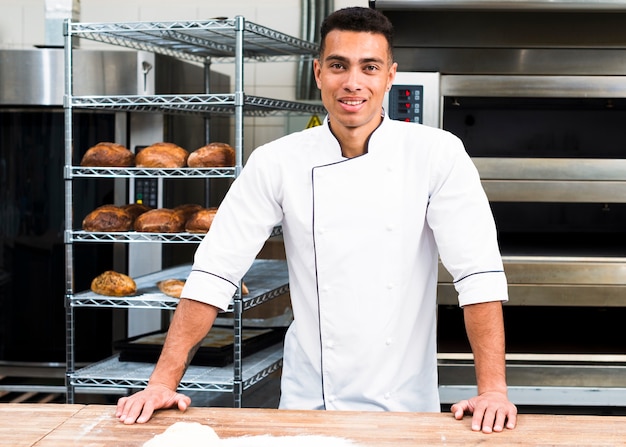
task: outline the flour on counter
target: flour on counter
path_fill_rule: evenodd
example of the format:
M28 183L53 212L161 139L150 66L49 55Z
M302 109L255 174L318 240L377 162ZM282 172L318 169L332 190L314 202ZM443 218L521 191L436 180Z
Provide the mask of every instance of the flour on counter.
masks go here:
M291 447L295 446L302 447L359 447L357 444L347 439L335 437L312 435L284 436L272 436L268 435L254 436L248 436L220 439L211 427L195 422L177 422L170 426L161 434L155 435L152 439L145 443L143 447Z
M219 445L220 440L218 436L211 427L195 422L176 422L165 430L162 434L155 435L152 439L144 443L144 447L175 447L179 446L183 447L210 447Z

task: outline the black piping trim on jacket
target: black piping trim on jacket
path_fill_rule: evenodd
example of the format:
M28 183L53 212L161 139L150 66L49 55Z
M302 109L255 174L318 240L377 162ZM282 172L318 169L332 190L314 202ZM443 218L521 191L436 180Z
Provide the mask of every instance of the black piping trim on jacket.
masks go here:
M504 273L504 270L494 270L490 271L485 271L472 273L465 276L456 281L453 281L453 285L454 284L458 283L469 277L480 274L495 273Z
M225 281L231 284L235 287L239 287L236 284L229 280L218 275L207 271L197 269L193 269L190 271L195 272L197 272L202 273L216 277Z
M316 169L335 165L351 161L357 156L353 158L348 158L335 162L323 165L315 166L311 168L312 202L312 222L311 226L312 230L312 239L314 259L315 269L316 293L317 299L318 321L319 344L320 348L320 373L321 381L322 399L325 410L326 408L326 400L324 384L323 355L323 343L321 321L321 309L319 291L319 284L317 266L317 254L315 236L315 198L314 175Z
M324 384L324 373L323 348L321 320L321 309L319 291L319 282L317 265L318 265L315 234L315 197L314 174L317 167L313 167L311 170L312 214L312 223L311 221L313 252L314 257L316 290L318 317L318 328L320 352L320 374L321 384L322 402L325 410L326 408L326 400Z

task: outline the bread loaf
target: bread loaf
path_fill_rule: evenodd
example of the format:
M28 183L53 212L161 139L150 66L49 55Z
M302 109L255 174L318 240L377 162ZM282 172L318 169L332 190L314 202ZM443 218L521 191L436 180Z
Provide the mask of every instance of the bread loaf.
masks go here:
M108 296L128 296L136 293L137 289L135 281L130 277L124 274L113 271L105 271L105 272L93 279L91 285L91 290L98 294Z
M185 222L181 214L176 212L172 209L164 208L159 208L148 211L142 214L135 220L134 227L135 230L141 232L166 233L175 233L184 231Z
M82 227L85 231L96 232L115 232L128 231L132 229L133 219L129 212L115 205L104 205L95 209L84 218L82 223Z
M166 295L172 297L176 298L180 298L182 290L186 282L178 279L167 279L158 282L157 285L160 291Z
M147 147L139 151L135 158L136 167L155 168L178 168L186 166L187 160L189 155L188 151L173 143L161 142Z
M196 212L186 221L185 226L185 230L191 233L205 233L209 231L215 215L217 211L217 208L205 208Z
M231 167L235 165L235 150L229 145L225 143L215 142L206 145L192 152L187 161L188 166L193 167Z
M152 209L152 208L144 204L136 203L132 203L130 204L123 205L119 207L126 211L130 214L133 221L140 215Z
M174 211L180 214L183 218L185 222L195 213L203 209L202 205L196 204L184 204L174 207Z
M92 147L87 150L82 159L80 165L87 167L131 167L135 165L135 155L128 149L122 145L110 142L101 142Z

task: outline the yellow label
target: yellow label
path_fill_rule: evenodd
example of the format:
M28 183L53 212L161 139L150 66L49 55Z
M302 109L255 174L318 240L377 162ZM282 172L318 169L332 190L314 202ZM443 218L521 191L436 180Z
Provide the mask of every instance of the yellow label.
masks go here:
M317 115L313 115L310 119L306 127L307 129L310 128L318 126L320 126L322 123L320 119Z

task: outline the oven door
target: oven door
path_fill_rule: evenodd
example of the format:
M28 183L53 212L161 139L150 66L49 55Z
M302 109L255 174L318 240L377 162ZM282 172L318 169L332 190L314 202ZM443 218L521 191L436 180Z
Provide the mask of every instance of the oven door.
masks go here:
M507 370L511 395L519 405L624 405L626 394L624 343L620 329L626 316L626 129L626 78L618 76L533 76L441 75L442 127L462 139L479 172L494 213L511 299L504 308L507 333ZM469 381L471 361L468 345L460 346L459 340L463 340L461 311L457 307L457 295L448 272L441 266L438 298L440 303L440 371L442 400L455 401Z
M623 77L511 76L442 76L443 127L462 138L479 171L498 226L500 243L510 284L511 304L546 306L623 306L626 289L626 133L626 81ZM450 293L443 293L442 302L450 302Z

